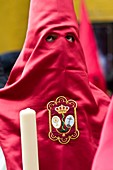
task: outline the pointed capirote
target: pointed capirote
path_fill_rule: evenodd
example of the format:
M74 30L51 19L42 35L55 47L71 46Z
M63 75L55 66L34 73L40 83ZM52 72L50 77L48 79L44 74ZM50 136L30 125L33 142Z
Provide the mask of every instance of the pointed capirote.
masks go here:
M89 83L86 65L78 34L78 26L72 0L31 0L28 28L24 45L21 53L11 72L6 86L0 90L0 142L6 158L7 170L22 170L22 155L21 150L20 127L19 112L26 108L30 108L36 110L37 127L38 139L37 139L39 151L39 166L40 170L47 170L51 169L58 170L73 170L77 169L82 170L90 170L94 155L100 135L102 125L106 112L109 99L105 94L93 85Z
M36 45L42 37L43 36L49 32L47 31L50 31L54 29L54 28L67 27L68 25L72 25L76 31L76 34L78 34L78 25L76 17L75 12L73 9L73 7L72 0L64 1L61 2L56 0L51 1L49 0L44 1L36 0L31 0L29 13L28 26L25 42L19 58L19 62L18 71L14 70L13 77L14 78L9 79L8 84L12 84L13 83L19 79L26 63L31 55L32 51L33 52Z
M88 70L89 80L99 88L105 92L107 93L107 90L105 78L103 73L102 68L100 64L99 59L98 49L95 36L94 37L94 32L89 18L87 10L85 5L85 1L83 0L81 0L80 11L81 11L80 24L80 30L79 28L80 36L80 41L83 48L84 53Z

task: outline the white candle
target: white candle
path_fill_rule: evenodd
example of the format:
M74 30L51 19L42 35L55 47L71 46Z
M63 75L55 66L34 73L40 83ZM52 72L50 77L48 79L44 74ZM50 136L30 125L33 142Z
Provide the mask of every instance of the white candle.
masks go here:
M23 170L39 170L38 153L37 137L36 124L36 112L33 110L29 108L28 108L24 110L21 110L20 113L20 121L21 137L22 153Z

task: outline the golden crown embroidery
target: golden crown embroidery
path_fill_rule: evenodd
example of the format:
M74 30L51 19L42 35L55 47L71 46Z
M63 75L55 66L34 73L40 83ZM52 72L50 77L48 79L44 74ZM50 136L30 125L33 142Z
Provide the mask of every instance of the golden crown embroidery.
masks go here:
M54 141L58 141L57 140L62 144L67 144L71 139L75 139L78 138L79 134L79 132L77 124L77 112L76 114L77 105L76 101L72 100L73 99L68 100L63 96L58 96L60 97L56 98L56 101L51 101L47 104L47 108L49 113L49 132L48 134L50 139Z

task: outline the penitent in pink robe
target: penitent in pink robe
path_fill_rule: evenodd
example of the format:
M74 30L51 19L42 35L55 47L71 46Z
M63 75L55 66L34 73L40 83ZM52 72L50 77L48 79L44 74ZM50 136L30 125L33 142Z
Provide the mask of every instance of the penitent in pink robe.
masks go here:
M21 150L20 127L19 112L26 108L30 108L36 110L38 140L39 156L39 165L40 170L90 170L95 151L97 147L102 125L107 111L107 107L109 103L109 98L100 90L93 85L89 83L88 78L87 70L83 53L78 35L78 27L72 0L31 0L28 28L25 42L21 53L15 65L12 70L8 81L5 87L0 90L0 146L2 147L6 160L7 170L22 170L22 155Z

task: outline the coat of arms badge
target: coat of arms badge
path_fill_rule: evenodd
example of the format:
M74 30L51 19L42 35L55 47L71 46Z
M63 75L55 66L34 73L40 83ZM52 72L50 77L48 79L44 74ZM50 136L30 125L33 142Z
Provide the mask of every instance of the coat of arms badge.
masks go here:
M47 108L49 113L49 132L48 134L50 139L54 141L58 141L62 144L67 144L71 139L75 139L79 137L79 132L77 122L77 111L76 113L77 106L77 102L71 99L67 100L66 97L62 96L59 96L55 101L51 101L47 104Z

